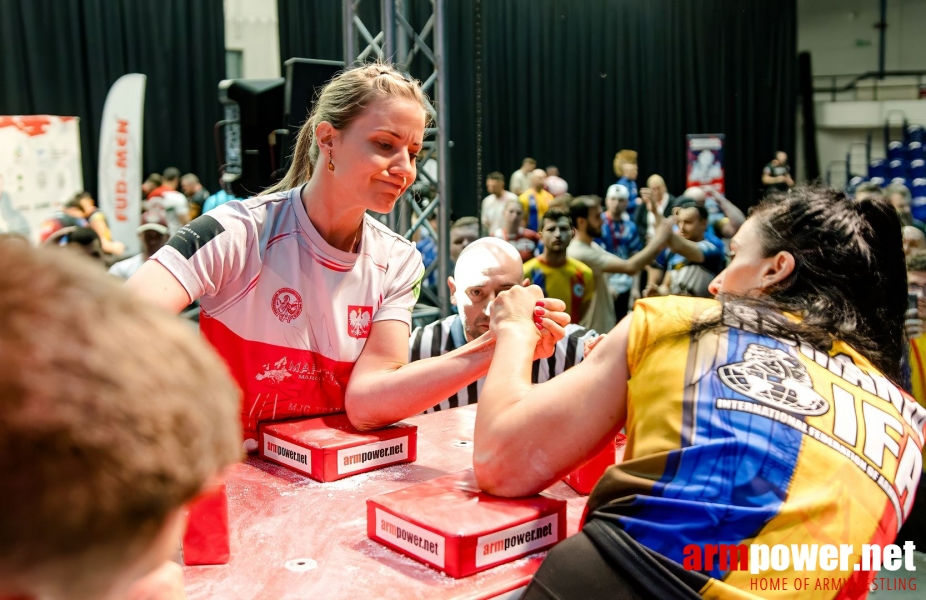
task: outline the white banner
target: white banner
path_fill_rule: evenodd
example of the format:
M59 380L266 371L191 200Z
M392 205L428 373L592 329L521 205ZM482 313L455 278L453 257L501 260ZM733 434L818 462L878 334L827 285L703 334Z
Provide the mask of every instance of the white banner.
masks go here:
M41 115L28 116L0 116L0 232L20 233L37 244L40 225L83 188L78 118Z
M119 78L112 86L105 101L101 125L99 162L98 205L107 218L113 239L124 243L129 254L140 252L140 245L136 232L140 224L142 169L143 115L146 76L142 74L128 74Z

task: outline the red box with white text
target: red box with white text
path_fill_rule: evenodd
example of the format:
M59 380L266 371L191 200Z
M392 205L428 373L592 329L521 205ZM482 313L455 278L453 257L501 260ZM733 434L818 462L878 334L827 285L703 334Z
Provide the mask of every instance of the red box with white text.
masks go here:
M566 537L566 501L543 494L522 498L501 498L479 491L472 470L466 470L367 499L368 537L443 572L454 578L461 578L549 548Z
M417 426L400 423L375 431L360 432L351 425L344 413L332 415L262 424L260 428L260 457L291 469L319 481L328 482L397 464L415 462L417 455Z

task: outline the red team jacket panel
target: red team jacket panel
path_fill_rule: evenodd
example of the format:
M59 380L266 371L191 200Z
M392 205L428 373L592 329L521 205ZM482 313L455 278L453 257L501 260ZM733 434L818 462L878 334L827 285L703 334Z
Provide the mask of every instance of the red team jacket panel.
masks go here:
M290 191L225 204L183 227L153 258L168 269L193 298L201 297L201 331L224 358L243 393L242 416L246 449L257 448L257 424L264 421L343 411L346 384L374 321L399 320L411 326L411 312L417 300L423 269L420 254L411 243L366 215L358 254L346 253L328 245L308 219L298 188Z

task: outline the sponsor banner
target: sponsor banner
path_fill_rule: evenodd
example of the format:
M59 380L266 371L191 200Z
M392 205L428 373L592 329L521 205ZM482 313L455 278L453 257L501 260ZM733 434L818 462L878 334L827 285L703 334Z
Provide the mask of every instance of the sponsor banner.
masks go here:
M376 507L375 511L376 527L376 535L382 539L429 563L434 564L441 568L445 567L445 541L443 536L427 530L395 516Z
M510 560L555 543L558 541L558 514L553 514L546 517L477 538L475 562L477 568Z
M403 461L408 458L408 436L342 449L337 451L337 473L340 475Z
M686 136L687 142L687 187L710 187L722 194L725 193L725 179L723 147L724 143L724 134L691 134Z
M298 471L312 476L311 469L311 451L307 448L295 445L270 435L264 434L262 439L263 449L263 454L265 457L289 466Z
M140 244L136 231L140 224L142 171L143 113L146 76L142 74L128 74L119 78L113 85L108 94L104 105L101 125L98 176L98 206L107 218L113 239L125 244L128 254L140 252Z
M26 116L0 116L0 232L18 233L38 244L41 224L83 188L79 125L78 118L44 115Z

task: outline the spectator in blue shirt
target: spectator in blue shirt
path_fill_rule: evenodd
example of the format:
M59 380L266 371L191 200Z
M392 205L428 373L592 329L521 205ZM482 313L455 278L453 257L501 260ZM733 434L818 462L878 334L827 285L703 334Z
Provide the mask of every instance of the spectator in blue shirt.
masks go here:
M668 248L659 255L649 271L649 282L643 296L670 295L682 295L704 297L713 297L708 290L709 283L725 268L723 246L704 238L708 225L708 210L703 206L691 201L682 202L676 212L679 233L672 235Z
M625 260L643 248L643 243L638 230L627 211L629 203L629 190L624 186L617 183L608 187L605 200L606 209L602 214L602 231L599 243L609 252Z
M639 196L636 181L638 175L637 158L636 150L622 149L615 156L613 164L614 171L618 178L616 183L622 185L628 189L629 195L629 202L627 210L629 214L633 215L638 204L638 200Z
M609 252L625 260L643 249L644 245L636 225L627 212L629 201L629 191L624 185L614 184L608 188L605 199L606 209L601 215L602 222L601 237L596 241ZM614 305L618 323L628 311L634 277L624 273L612 273L608 279L608 284L614 295Z
M426 270L438 259L438 249L434 240L431 236L422 236L414 243L422 257L423 264ZM425 285L436 292L438 270L435 268L424 280Z
M202 209L202 215L217 207L230 201L238 200L242 200L242 198L238 198L220 189L219 191L207 198L204 202Z
M733 237L745 220L745 214L721 193L709 187L692 187L685 190L680 200L684 201L689 199L706 208L708 212L708 226L704 238L722 247L722 239L729 239Z

